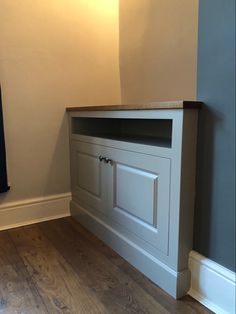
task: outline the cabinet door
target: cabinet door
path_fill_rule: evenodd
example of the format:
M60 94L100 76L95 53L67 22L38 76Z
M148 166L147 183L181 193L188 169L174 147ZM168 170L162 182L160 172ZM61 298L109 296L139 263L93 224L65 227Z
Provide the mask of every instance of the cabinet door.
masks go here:
M111 218L131 232L159 250L166 254L168 253L169 215L170 183L170 160L166 158L162 158L154 156L127 151L111 149L111 153L113 161L113 204L109 214Z
M99 156L104 154L104 148L98 145L85 143L77 141L72 141L71 148L71 170L72 192L73 198L76 198L77 202L88 209L93 209L98 210L103 213L106 213L107 209L107 206L109 202L106 195L107 183L106 165L99 160Z

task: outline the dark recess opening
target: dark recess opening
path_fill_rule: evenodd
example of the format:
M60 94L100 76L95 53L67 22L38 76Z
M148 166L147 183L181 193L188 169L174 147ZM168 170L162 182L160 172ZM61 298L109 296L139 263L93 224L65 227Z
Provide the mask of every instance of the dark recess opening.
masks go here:
M110 118L95 118L77 117L73 117L72 120L72 134L84 135L103 138L134 143L150 145L171 148L172 142L172 119L152 119Z
M5 141L4 133L3 114L2 105L1 90L1 86L0 88L0 193L3 193L8 191L9 189L7 177L6 156Z

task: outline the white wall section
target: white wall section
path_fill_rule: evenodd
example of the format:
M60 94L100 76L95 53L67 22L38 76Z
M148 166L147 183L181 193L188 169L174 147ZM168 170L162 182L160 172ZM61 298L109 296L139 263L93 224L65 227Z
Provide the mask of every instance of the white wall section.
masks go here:
M198 0L120 0L120 65L122 102L129 103L152 101L178 100L183 99L194 100L196 96L197 45L198 23Z
M21 0L17 1L7 0L0 0L0 80L2 88L8 161L9 179L11 186L10 192L0 196L0 204L64 193L70 192L69 173L69 153L67 120L65 112L66 105L120 103L118 53L118 0L48 0Z

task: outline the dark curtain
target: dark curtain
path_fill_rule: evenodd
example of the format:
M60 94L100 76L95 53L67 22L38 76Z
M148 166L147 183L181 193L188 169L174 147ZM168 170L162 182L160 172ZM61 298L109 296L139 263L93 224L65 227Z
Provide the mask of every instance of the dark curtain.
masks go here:
M0 89L0 193L2 193L8 191L9 187L8 186L7 174L6 163L6 158L5 141L4 134L3 115L2 105L1 90L1 86Z

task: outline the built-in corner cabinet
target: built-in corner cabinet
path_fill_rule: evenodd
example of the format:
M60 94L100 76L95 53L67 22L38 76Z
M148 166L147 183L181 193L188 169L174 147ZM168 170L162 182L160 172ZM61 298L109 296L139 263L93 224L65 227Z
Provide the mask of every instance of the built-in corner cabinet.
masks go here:
M69 116L70 136L71 184L72 190L71 213L77 220L111 247L154 282L174 297L178 298L186 294L190 285L190 273L188 269L188 256L192 246L192 234L195 188L195 166L196 150L197 116L201 103L197 102L182 102L156 103L137 105L67 108Z

